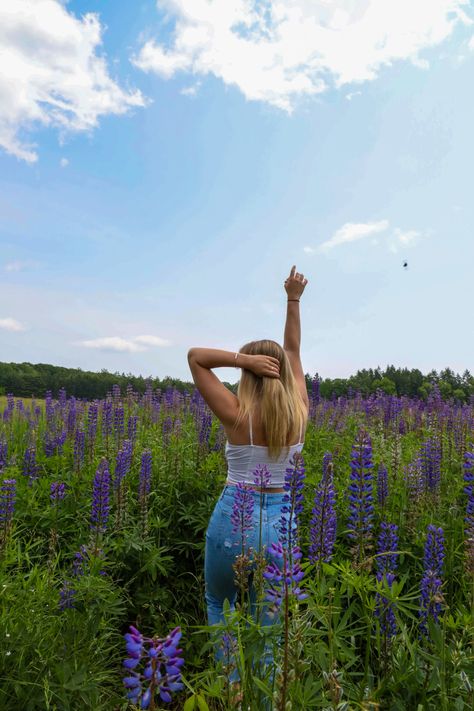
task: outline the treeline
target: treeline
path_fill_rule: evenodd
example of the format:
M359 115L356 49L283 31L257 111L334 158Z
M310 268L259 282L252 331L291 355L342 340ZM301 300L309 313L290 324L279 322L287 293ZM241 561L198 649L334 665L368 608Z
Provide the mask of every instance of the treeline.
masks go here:
M131 385L136 392L144 393L148 382L155 389L173 387L182 390L191 389L191 384L187 384L178 379L167 377L162 380L157 378L137 376L118 372L112 373L104 369L99 372L85 371L79 368L69 368L45 364L17 363L0 363L0 395L10 393L22 397L44 397L47 391L51 391L53 397L57 397L60 389L64 388L68 396L87 399L102 398L112 391L113 385L118 384L121 388L122 393L125 393L127 385Z
M440 371L432 370L426 376L419 369L397 368L388 365L383 372L380 368L374 369L363 369L348 378L322 379L318 376L319 383L316 388L322 398L327 399L344 395L350 397L358 391L366 396L380 390L388 394L426 399L437 385L441 397L446 400L452 398L461 402L470 402L470 398L474 398L474 378L467 369L462 375L457 374L449 368ZM310 376L306 375L307 382L310 387Z
M138 376L118 372L112 373L104 369L99 372L85 371L79 368L68 368L46 364L16 363L0 363L0 395L9 393L23 397L44 397L47 391L51 391L54 397L58 396L60 388L64 388L69 396L90 399L105 397L117 383L124 394L129 384L137 393L144 393L148 383L153 389L173 387L181 391L193 391L194 383L167 376L163 379ZM447 367L438 374L434 369L425 376L419 369L397 368L388 365L383 372L380 368L374 369L364 369L347 378L322 378L317 374L305 374L308 390L323 399L330 399L344 395L350 397L359 392L366 396L380 390L392 395L427 398L436 385L443 399L453 398L461 402L469 402L474 396L474 376L467 370L460 376ZM235 393L238 386L225 383Z

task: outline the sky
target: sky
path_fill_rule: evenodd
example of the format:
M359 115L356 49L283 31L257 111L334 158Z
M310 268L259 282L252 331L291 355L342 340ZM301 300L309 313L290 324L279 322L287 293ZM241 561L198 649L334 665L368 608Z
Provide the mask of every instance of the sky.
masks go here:
M362 368L394 366L422 369L474 370L473 287L474 248L473 151L474 3L463 0L170 0L126 2L122 0L7 0L0 5L0 361L30 362L191 380L186 354L192 346L236 351L247 341L270 337L283 345L287 295L283 287L292 265L309 280L301 300L301 358L305 374L344 378ZM222 380L237 382L240 371L224 367L215 371Z

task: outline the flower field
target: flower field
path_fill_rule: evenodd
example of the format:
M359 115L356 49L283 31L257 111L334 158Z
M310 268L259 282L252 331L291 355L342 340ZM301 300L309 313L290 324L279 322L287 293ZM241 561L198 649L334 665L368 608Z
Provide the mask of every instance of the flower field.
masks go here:
M206 623L203 576L205 529L226 477L225 432L196 389L193 393L147 388L143 394L116 386L105 399L86 402L59 391L58 399L24 401L9 395L0 401L0 709L15 711L88 709L105 711L140 708L217 710L231 708L228 675L237 668L241 681L242 709L367 709L461 711L474 709L474 405L442 400L435 386L427 401L377 394L322 400L315 378L310 396L310 416L303 451L287 471L285 509L282 513L280 542L273 552L280 565L268 564L263 552L247 549L246 540L251 504L245 488L237 487L232 518L239 554L235 565L238 602L218 640ZM251 569L259 603L269 605L276 623L264 629L249 613L249 574ZM269 668L261 662L268 644L272 646L275 665ZM214 663L214 643L223 645L225 663ZM268 481L268 470L256 469L255 485Z

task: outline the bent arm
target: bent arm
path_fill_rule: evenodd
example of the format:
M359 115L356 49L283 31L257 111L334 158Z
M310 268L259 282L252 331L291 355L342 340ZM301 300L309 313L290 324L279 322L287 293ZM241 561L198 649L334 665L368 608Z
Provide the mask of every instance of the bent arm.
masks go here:
M219 349L203 348L197 348L193 347L188 352L188 362L193 360L203 367L210 369L220 367L232 367L236 366L244 369L248 363L248 356L239 352L235 361L235 352L232 352Z

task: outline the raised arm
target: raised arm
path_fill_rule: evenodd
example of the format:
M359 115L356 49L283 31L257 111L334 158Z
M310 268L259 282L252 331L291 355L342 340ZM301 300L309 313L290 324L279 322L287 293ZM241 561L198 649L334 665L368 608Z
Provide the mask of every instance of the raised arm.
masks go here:
M303 397L309 408L309 402L304 373L300 358L301 330L299 304L300 299L308 280L304 278L304 275L296 272L296 267L294 264L286 281L284 286L288 296L286 320L284 334L284 343L283 347L290 361L294 375L300 388Z

